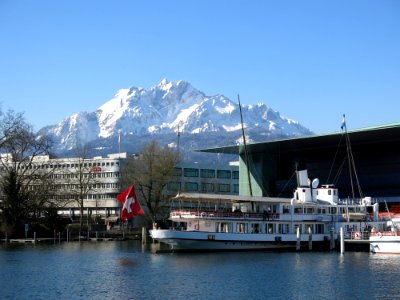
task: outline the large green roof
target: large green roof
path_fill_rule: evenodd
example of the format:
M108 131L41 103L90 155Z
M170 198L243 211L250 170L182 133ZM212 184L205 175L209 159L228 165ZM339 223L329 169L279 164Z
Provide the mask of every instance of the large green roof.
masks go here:
M249 144L247 146L247 150L249 154L254 153L275 151L293 151L294 149L319 148L326 148L331 147L337 144L343 131L332 132L332 133L299 137L261 142ZM352 144L363 144L367 145L373 143L378 143L383 141L396 140L400 140L400 123L392 123L388 124L361 128L347 131L352 142ZM244 151L244 145L231 145L233 146L228 146L205 149L199 150L202 152L221 153L228 154L242 154Z

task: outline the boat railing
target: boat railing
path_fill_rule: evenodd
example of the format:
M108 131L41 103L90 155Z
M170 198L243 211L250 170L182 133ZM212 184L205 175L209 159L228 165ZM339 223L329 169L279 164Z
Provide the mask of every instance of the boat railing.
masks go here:
M386 236L400 236L400 231L378 231L374 232L371 232L371 236L375 236L379 237Z
M213 211L183 210L175 210L170 213L170 218L193 218L216 219L243 219L266 220L279 220L279 214L275 213L271 213L267 215L262 213L246 212L227 212Z
M355 241L360 240L368 240L371 233L370 231L348 231L344 233L344 239L349 240L353 240Z

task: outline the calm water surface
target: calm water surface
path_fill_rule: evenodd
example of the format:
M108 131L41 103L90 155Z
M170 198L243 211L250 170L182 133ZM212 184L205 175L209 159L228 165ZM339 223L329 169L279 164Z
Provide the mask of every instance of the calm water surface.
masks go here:
M10 245L0 244L0 299L400 299L400 290L397 285L400 263L400 256L392 255L373 255L368 253L350 252L341 255L337 252L296 253L258 252L222 253L155 254L151 251L154 244L143 247L140 242L131 241L127 242L77 242L52 245Z

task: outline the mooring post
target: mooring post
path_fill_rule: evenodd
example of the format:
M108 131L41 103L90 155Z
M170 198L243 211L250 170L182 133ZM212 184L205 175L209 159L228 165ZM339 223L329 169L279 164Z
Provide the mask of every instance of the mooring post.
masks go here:
M146 236L146 228L144 227L142 227L142 244L146 244L146 239L147 241Z
M296 238L297 236L296 249L297 251L300 250L300 227L297 227Z
M344 239L343 227L340 227L340 253L343 254L344 254L345 250Z
M35 245L36 242L36 232L34 232L34 240L33 241Z
M309 239L309 250L312 250L312 232L311 227L308 227Z

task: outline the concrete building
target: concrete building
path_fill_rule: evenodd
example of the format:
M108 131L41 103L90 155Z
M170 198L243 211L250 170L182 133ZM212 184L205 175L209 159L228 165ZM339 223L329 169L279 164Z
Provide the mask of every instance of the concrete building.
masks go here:
M167 186L167 190L171 195L175 194L179 191L184 192L212 193L225 194L239 194L239 170L238 163L233 163L224 166L222 165L217 168L213 168L209 165L196 164L192 163L193 164L184 164L178 165L175 169L174 178Z
M106 157L82 158L51 158L47 155L34 157L32 163L29 167L20 163L19 168L29 168L38 174L46 174L54 186L52 191L48 194L49 200L60 205L58 213L62 216L77 220L80 218L79 197L82 186L84 195L83 202L85 216L94 217L110 217L115 221L120 214L121 204L115 197L121 192L120 180L121 176L121 169L127 157L126 153L111 154ZM175 169L174 179L167 186L168 195L173 197L178 191L233 194L238 194L239 188L239 165L227 166L222 165L217 169L192 163L179 165ZM11 156L3 155L1 159L10 161ZM34 189L36 184L31 184L30 189Z

